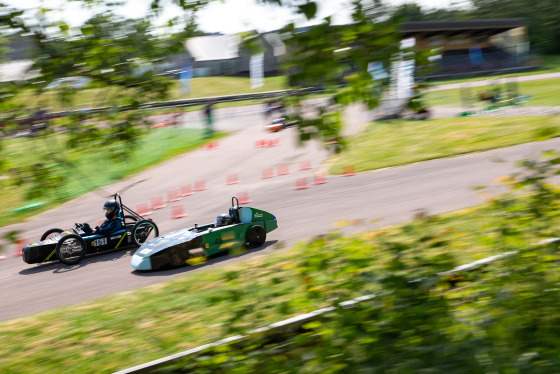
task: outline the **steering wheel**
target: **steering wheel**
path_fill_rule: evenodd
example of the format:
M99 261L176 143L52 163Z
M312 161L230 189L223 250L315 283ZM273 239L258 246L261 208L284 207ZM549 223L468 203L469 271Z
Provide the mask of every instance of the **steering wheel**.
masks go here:
M83 232L83 228L85 226L81 223L75 223L76 228L82 230Z

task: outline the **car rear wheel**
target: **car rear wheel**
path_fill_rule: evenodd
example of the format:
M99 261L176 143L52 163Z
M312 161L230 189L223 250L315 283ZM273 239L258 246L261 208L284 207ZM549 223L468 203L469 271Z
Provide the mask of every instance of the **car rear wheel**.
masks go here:
M41 241L43 241L50 237L53 234L60 233L65 231L59 228L53 228L48 230L41 236L40 242Z
M265 229L261 226L257 225L251 227L247 233L246 239L248 248L256 248L260 247L265 243L266 239L266 233Z
M83 238L78 235L74 234L70 234L63 237L57 244L56 249L56 253L60 261L67 265L73 265L78 263L85 257L86 251L86 244Z
M156 237L159 236L159 231L157 225L153 221L149 220L141 220L137 222L132 230L132 238L135 245L139 247L147 241Z

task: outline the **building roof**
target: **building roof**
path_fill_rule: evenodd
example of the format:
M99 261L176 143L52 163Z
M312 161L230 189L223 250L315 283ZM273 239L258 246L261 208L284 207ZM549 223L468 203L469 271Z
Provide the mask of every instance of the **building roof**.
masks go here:
M520 18L505 18L501 19L482 19L454 21L438 21L416 22L403 22L402 28L406 37L421 36L429 36L444 33L448 35L454 35L464 33L493 35L516 28L521 27L525 25L524 19Z
M263 34L263 36L264 40L270 44L273 50L274 57L275 56L280 56L286 54L286 47L279 34L274 32Z
M12 61L0 64L0 82L22 81L35 78L39 76L39 73L36 71L30 71L31 66L33 65L34 61L30 60L20 60L16 61Z
M239 49L240 39L237 35L214 35L212 36L203 36L190 38L185 42L185 46L196 62L197 61L202 61L225 60L237 58Z

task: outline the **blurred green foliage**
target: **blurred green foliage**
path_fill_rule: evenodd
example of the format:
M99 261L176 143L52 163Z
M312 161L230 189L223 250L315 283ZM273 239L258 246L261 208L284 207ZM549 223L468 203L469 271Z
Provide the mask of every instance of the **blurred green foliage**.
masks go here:
M31 69L37 72L37 76L21 83L0 83L0 106L3 135L18 133L43 139L29 141L41 144L24 157L13 160L13 147L0 147L1 170L3 178L2 185L6 184L6 178L15 186L25 188L25 200L44 198L51 203L76 196L75 192L68 194L65 190L69 182L65 170L87 174L76 161L75 154L99 155L99 149L111 157L98 160L104 163L105 174L112 169L112 176L105 181L113 181L121 168L117 164L125 162L138 163L133 156L149 123L142 112L136 111L142 103L166 99L174 81L158 74L155 64L168 57L184 50L183 43L185 38L197 32L190 22L183 24L184 28L172 34L155 35L151 19L127 19L113 13L112 4L105 3L104 12L95 14L79 28L70 27L62 22L54 22L48 16L50 9L38 9L35 17L27 18L20 12L1 5L0 27L24 34L34 45L34 63ZM97 104L113 106L127 105L127 111L110 110L92 115L87 111L75 112L77 92L84 89L101 88L97 92L105 97L96 97ZM61 119L48 118L45 114L55 93L59 106L70 113ZM51 85L69 77L89 80L87 86L81 87L72 83ZM99 187L99 178L93 178L98 180L87 187L78 189L83 193ZM32 89L35 94L33 100L16 98L21 93L29 94ZM19 200L15 197L7 199L10 207L10 202ZM65 132L64 136L58 136L52 132ZM126 170L124 176L139 167ZM188 136L188 142L192 144L195 140ZM3 140L2 145L14 142ZM88 2L90 6L101 2ZM63 143L56 144L63 137Z
M348 240L344 244L328 238L319 239L308 246L294 272L306 290L301 297L334 307L332 311L294 331L287 330L268 336L253 335L247 343L227 344L209 349L178 364L168 365L160 372L225 373L361 373L438 373L442 372L465 373L554 373L560 361L560 350L558 325L560 321L558 291L560 260L557 243L535 245L535 238L558 237L560 189L546 180L559 173L560 156L549 154L545 160L521 162L522 172L502 181L511 187L511 191L492 200L489 207L482 209L492 215L493 224L478 234L479 239L500 252L519 251L516 255L503 258L480 271L459 277L459 287L446 288L434 274L453 267L455 263L449 251L457 241L433 231L440 219L436 217L425 217L420 222L404 225L400 230L407 238L398 240L381 232L374 236L375 247L368 247ZM351 308L338 305L357 291L371 291L372 287L378 288L373 297ZM298 298L293 298L277 311L290 310L298 305ZM375 267L376 253L381 253L384 259ZM231 318L230 324L240 324L240 318ZM460 227L456 227L455 238L461 238ZM228 282L238 282L236 278L225 275ZM237 296L234 303L243 303L243 296ZM227 326L225 332L236 331L232 326Z

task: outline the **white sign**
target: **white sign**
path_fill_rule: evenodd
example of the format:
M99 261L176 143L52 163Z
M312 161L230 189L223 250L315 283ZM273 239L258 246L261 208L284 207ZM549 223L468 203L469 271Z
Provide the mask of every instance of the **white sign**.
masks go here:
M412 58L411 60L400 61L398 72L397 85L397 99L407 99L413 96L414 76L415 62Z
M250 72L251 88L254 89L260 87L264 85L264 52L256 55L251 56L250 61Z
M413 48L415 45L415 38L408 38L401 41L401 46L400 44L401 51L402 49L406 49Z
M179 76L180 86L180 93L183 94L190 93L191 91L191 83L193 76L193 64L190 62L185 65Z
M387 78L389 76L387 72L385 70L383 66L382 62L376 61L377 62L372 62L368 63L368 67L367 68L372 78L372 80L379 80Z

